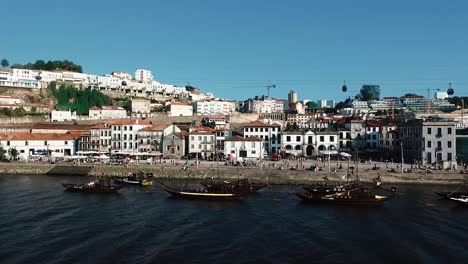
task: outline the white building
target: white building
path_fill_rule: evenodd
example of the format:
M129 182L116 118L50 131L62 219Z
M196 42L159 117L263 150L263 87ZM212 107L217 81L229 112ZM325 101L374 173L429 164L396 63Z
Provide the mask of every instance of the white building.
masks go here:
M112 75L114 77L127 80L132 80L132 75L126 72L113 72Z
M400 139L403 145L405 163L412 163L418 161L424 164L432 164L436 163L441 166L443 162L448 162L450 167L456 164L456 143L455 122L440 121L435 120L433 121L411 120L401 124L400 129Z
M151 71L142 69L137 69L135 73L135 80L142 83L151 83L154 79L154 77Z
M318 100L317 103L320 108L334 108L335 106L335 102L334 100L330 100L322 99L323 100ZM304 105L306 105L305 102Z
M57 122L72 121L77 119L76 114L76 112L72 112L69 110L65 111L53 110L51 113L50 121L53 122Z
M262 156L262 152L266 153L264 150L262 145L263 141L261 138L254 137L250 137L246 138L238 136L232 136L234 137L227 138L224 142L224 155L229 159L240 161L254 159L258 159Z
M113 122L109 124L111 128L112 153L131 154L139 153L139 147L140 141L138 137L138 131L143 128L151 126L150 122L143 120L118 120L120 121Z
M256 137L261 138L264 142L265 149L269 155L276 153L280 150L281 146L281 126L275 123L269 124L262 122L257 120L249 123L243 126L242 129L244 137Z
M137 134L139 141L139 151L143 153L146 152L150 152L160 154L162 154L162 149L165 137L172 133L176 133L181 132L180 128L174 125L159 124L157 125L153 125L145 127L139 130Z
M236 109L235 102L227 100L203 100L201 101L193 102L194 112L197 115L211 115L220 114L229 115L235 112Z
M90 131L90 150L91 150L103 153L107 153L110 151L111 145L112 134L111 131L111 126L104 124L99 124L89 129L91 130Z
M132 99L131 104L131 109L132 113L148 114L151 110L151 103L149 100L143 99Z
M207 159L213 156L215 152L215 134L213 130L209 129L199 129L201 130L193 131L189 132L189 152L187 152L193 156L197 155L201 158Z
M0 69L0 86L10 87L29 88L41 88L41 83L35 78L38 76L38 72L36 71L25 69Z
M104 106L100 107L94 106L96 107L91 107L89 110L89 118L92 119L96 120L107 119L120 119L127 118L127 113L125 109L121 107L117 106Z
M7 152L13 148L17 150L21 159L27 160L33 155L46 154L52 157L61 157L75 155L77 144L77 136L69 133L64 134L42 133L16 132L12 132L8 133L4 133L0 134L0 144Z
M193 106L185 103L176 102L172 102L171 104L170 102L168 114L170 116L192 116L193 114Z
M22 105L24 101L19 98L8 96L0 96L0 105Z
M283 132L282 137L282 149L286 154L290 154L296 156L312 156L321 154L321 151L338 151L339 132L331 130L318 131L304 130L299 131L287 131Z

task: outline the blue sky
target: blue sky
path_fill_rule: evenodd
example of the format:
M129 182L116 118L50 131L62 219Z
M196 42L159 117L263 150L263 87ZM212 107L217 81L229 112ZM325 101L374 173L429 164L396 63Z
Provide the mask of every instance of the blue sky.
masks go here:
M0 57L9 59L10 63L26 63L41 59L70 59L84 67L85 72L103 74L118 71L134 72L138 68L151 69L158 80L179 85L191 84L222 97L240 99L266 94L265 86L269 80L278 86L270 91L273 97L286 98L289 90L297 91L300 99L313 99L332 98L340 100L357 93L363 84L380 84L383 96L414 92L427 95L427 89L446 89L451 81L457 95L468 95L468 15L468 1L409 1L331 0L325 1L223 0L111 1L83 1L22 0L3 3L1 13L3 24L0 40ZM347 80L350 91L347 95L340 91L343 80Z

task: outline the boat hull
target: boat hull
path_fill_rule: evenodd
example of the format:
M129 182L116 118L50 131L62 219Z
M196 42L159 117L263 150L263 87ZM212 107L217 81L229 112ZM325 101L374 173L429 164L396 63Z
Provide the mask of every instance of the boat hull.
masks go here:
M210 200L238 200L242 198L242 194L224 193L208 193L190 190L179 191L174 189L166 188L164 190L175 197L189 199Z
M372 197L366 198L360 198L358 199L350 197L351 198L337 197L330 197L315 195L311 195L308 193L295 193L299 198L303 199L304 202L322 204L338 205L361 206L382 206L385 201L389 200L389 196L382 196L376 195L373 199Z
M85 185L77 184L62 184L62 186L67 190L65 191L76 192L95 193L115 193L119 191L119 190L123 188L123 186L116 186L96 187L90 187Z
M125 178L122 179L118 178L114 178L114 181L115 183L124 184L136 185L147 186L152 184L152 180L141 180L137 181L129 180Z

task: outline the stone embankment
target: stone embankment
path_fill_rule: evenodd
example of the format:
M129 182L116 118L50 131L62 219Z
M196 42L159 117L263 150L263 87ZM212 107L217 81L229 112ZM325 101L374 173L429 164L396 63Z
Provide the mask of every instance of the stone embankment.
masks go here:
M322 181L325 176L332 181L341 181L346 172L342 170L335 173L326 171L320 171L314 172L306 170L281 170L277 168L264 168L262 171L258 168L241 168L220 166L218 170L214 167L203 167L198 169L193 166L189 166L185 171L181 166L159 165L121 166L123 165L93 165L90 169L89 175L94 176L100 175L107 176L119 175L123 176L132 173L142 171L146 173L150 173L159 178L182 179L196 179L216 177L220 177L226 179L235 179L238 177L248 177L256 179L265 180L272 184L305 184L315 181ZM466 174L462 174L459 172L406 173L390 172L379 172L384 183L430 184L460 184L465 180ZM52 164L32 163L0 163L0 175L42 175L53 169L56 166ZM362 181L370 181L379 174L374 170L363 169L359 171L359 176ZM69 171L80 171L81 167L75 166L62 166L61 164L62 169ZM70 173L63 173L65 174L70 175Z

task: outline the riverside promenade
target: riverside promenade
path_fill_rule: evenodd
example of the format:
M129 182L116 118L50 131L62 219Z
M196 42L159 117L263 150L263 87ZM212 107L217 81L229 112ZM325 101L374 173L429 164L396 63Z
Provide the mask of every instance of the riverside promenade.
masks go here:
M142 171L146 173L151 173L158 178L181 179L196 179L218 177L225 179L235 179L239 177L248 177L267 181L271 184L305 184L317 181L322 181L325 176L331 181L341 181L348 171L346 162L330 162L330 171L327 163L321 164L317 170L310 170L311 166L319 165L311 161L307 162L265 162L261 169L258 165L249 167L237 166L227 166L222 162L200 162L197 166L193 160L188 162L177 160L168 160L164 163L149 164L145 163L126 165L85 164L80 165L35 163L0 163L0 175L41 175L45 174L57 165L66 173L77 171L84 167L89 167L89 176L124 176L130 173L136 173ZM456 170L433 170L429 172L425 170L413 168L410 172L401 173L401 169L395 164L377 163L359 164L359 178L363 181L371 181L380 174L384 183L433 184L459 184L464 182L468 174L462 174L460 169ZM350 179L354 178L357 170L353 168L350 172ZM404 169L411 169L410 165L405 164Z

